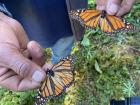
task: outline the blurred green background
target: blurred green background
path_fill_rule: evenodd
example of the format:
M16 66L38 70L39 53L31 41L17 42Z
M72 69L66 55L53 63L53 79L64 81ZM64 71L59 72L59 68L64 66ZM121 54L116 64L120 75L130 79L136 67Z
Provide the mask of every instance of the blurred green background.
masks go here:
M82 42L77 42L73 48L73 52L76 52L77 58L74 64L75 70L75 81L72 87L69 88L65 94L60 97L55 99L51 99L46 105L109 105L109 101L113 98L118 99L123 99L130 96L140 96L140 33L119 34L113 37L106 35L97 30L86 30L84 38ZM20 92L15 92L0 88L0 105L33 105L34 99L35 91ZM140 27L140 0L134 6L132 10L125 18L130 22L134 23L138 27ZM89 8L95 8L95 0L89 0ZM47 58L51 56L51 52L50 49L46 49L46 56Z

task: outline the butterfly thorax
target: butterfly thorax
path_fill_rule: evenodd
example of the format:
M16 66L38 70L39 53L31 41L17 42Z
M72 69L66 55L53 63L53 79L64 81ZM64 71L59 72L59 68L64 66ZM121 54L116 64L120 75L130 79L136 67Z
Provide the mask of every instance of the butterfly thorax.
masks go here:
M106 11L104 10L102 10L101 14L101 18L105 18L106 16Z
M49 68L46 72L46 75L50 76L54 76L54 71L53 71L50 69Z

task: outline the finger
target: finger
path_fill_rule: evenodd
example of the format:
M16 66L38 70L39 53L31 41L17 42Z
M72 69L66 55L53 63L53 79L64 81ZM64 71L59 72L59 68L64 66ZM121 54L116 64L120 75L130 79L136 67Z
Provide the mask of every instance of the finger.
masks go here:
M32 89L36 88L40 86L40 83L33 81L27 78L22 78L21 76L17 75L18 74L14 72L14 71L4 67L0 67L0 84L1 86L6 88L9 89L17 91L20 91Z
M97 4L96 9L99 10L105 10L106 6L107 0L96 0L96 6Z
M123 16L123 15L128 13L131 9L136 0L123 0L123 1L120 8L117 13L116 15L119 16Z
M34 41L30 41L27 46L28 52L29 50L30 56L31 56L33 61L39 65L41 66L45 64L45 60L44 51L42 47L36 42Z
M108 1L106 9L107 13L111 15L115 15L119 9L121 2L121 0L108 0Z
M18 21L11 18L12 19L8 19L8 22L10 22L12 27L12 28L16 34L15 35L17 36L18 42L21 48L21 49L25 49L27 46L27 44L29 41L28 37L23 27Z
M52 68L54 66L52 64L46 63L43 67L42 69L45 71L47 71L47 70Z
M22 77L28 77L33 80L39 82L43 81L44 80L46 75L44 71L41 68L41 67L36 64L23 56L20 52L16 47L12 46L9 44L2 44L1 42L0 51L0 65L4 67L9 68L16 72L16 73Z
M24 78L27 77L37 82L40 82L44 80L45 78L45 73L38 65L33 62L29 60L23 56L18 52L13 52L15 53L9 53L8 56L10 57L4 57L4 58L3 62L4 60L3 66L11 69L21 76L22 77Z
M17 91L22 91L38 88L40 85L40 83L34 81L26 78L23 78L13 72L8 72L8 73L4 75L1 77L0 78L0 84L1 86L6 88L9 89Z
M31 57L28 50L26 49L23 50L23 49L19 52L21 52L23 56L27 58L31 58Z

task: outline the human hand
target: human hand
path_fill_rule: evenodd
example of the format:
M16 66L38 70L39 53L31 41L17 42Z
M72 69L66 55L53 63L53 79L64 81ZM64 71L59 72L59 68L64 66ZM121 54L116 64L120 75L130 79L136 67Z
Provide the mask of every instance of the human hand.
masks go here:
M128 13L131 9L136 0L96 0L97 7L95 7L99 10L106 10L108 14L112 15L121 16L122 16Z
M22 91L36 88L40 86L41 81L45 79L45 73L42 69L41 67L45 62L43 54L43 50L39 45L37 42L33 41L29 42L28 38L23 28L20 23L13 19L7 16L2 13L0 13L0 86L13 90L18 91ZM32 61L27 58L31 58L32 56Z

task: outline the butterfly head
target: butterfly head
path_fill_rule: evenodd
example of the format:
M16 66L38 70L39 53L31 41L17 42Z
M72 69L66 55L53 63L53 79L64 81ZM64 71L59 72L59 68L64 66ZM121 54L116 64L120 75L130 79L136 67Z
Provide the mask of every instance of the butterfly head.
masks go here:
M71 10L69 14L72 18L77 17L75 16L80 16L78 15L86 10L84 9L80 9L76 10Z
M106 12L105 10L102 10L101 14L101 18L105 18L107 13Z
M53 71L50 69L49 68L46 72L46 75L50 76L54 76L54 71Z

